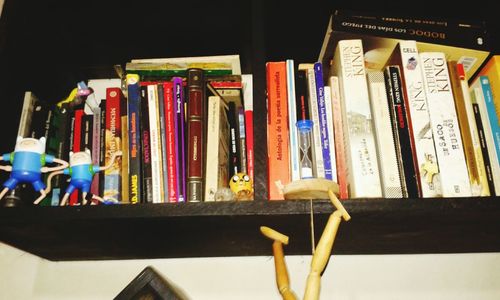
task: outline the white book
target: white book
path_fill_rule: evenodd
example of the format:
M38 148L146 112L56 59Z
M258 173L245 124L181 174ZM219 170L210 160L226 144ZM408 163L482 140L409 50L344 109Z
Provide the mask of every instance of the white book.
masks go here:
M330 86L324 86L325 107L326 115L326 121L328 129L328 140L331 164L332 172L332 180L338 183L337 170L337 166L335 148L334 126L333 119L333 106Z
M325 171L322 150L320 133L319 118L319 114L317 102L316 83L315 79L315 75L313 65L306 64L306 68L308 85L308 102L309 106L310 120L313 121L313 129L312 133L313 145L312 150L313 172L313 176L320 178L325 178Z
M162 186L163 182L162 172L161 151L161 145L159 121L157 88L155 84L151 84L147 86L148 98L149 119L150 133L151 161L152 177L152 181L153 203L159 203L163 202Z
M136 64L168 64L174 66L178 69L186 69L192 67L197 67L201 68L206 67L210 68L225 69L227 68L231 70L233 75L241 75L241 68L240 59L239 55L235 54L236 55L224 55L204 56L186 57L164 58L136 59L132 59L130 63L127 63L127 67Z
M382 197L382 192L378 165L373 127L369 101L368 88L364 65L364 57L362 43L358 38L354 40L341 40L338 44L334 56L334 62L333 75L339 77L342 114L344 125L343 127L346 151L346 170L349 186L349 193L351 198L373 198Z
M220 97L216 96L210 96L208 99L207 126L207 150L205 163L206 165L206 174L210 174L205 179L204 202L216 201L215 196L218 189L224 186L227 186L229 182L228 165L229 161L229 148L228 144L229 136L229 124L228 122L224 104Z
M391 123L390 113L384 75L382 71L373 71L367 73L371 109L375 131L375 137L377 148L377 157L379 165L381 183L382 187L382 193L384 198L403 198L403 191L400 171L399 170L395 141Z
M418 52L416 41L401 41L395 51L399 51L400 60L398 62L402 71L402 78L406 95L406 105L409 116L411 127L411 131L418 168L417 172L423 198L442 196L441 183L433 135L427 102L427 97L424 88L422 69L420 66L421 62ZM431 169L435 172L432 177L428 175Z
M496 148L494 135L490 124L490 120L482 86L480 80L476 80L471 86L471 90L474 95L475 102L479 108L479 112L483 129L486 145L488 152L488 157L490 162L491 172L494 187L495 191L495 195L500 195L500 162Z
M443 197L467 197L471 196L470 184L457 115L455 108L454 99L451 88L451 84L446 59L444 53L438 52L422 52L420 56L428 107L434 138L434 142L440 171Z
M36 96L30 91L26 91L24 95L23 105L20 118L17 136L26 137L30 135L32 117L34 109L35 104L38 100Z
M300 178L300 162L298 140L298 130L296 125L297 119L296 107L295 86L295 82L294 61L291 59L287 59L286 62L287 89L288 103L289 130L290 146L290 156L291 178L292 181L299 180Z

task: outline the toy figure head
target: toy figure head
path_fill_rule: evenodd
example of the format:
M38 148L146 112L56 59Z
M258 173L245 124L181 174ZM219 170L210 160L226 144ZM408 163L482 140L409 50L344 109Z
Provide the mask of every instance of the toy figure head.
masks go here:
M70 152L70 166L83 165L88 164L86 165L92 164L91 153L88 149L85 149L85 151L75 152Z
M20 136L18 136L16 142L16 144L14 152L32 152L41 154L45 153L45 147L46 141L45 137L40 138L39 140L34 138L24 138Z
M253 191L253 186L251 178L246 174L244 173L237 173L231 177L229 184L230 188L236 195L236 199L239 200L250 200L252 199Z

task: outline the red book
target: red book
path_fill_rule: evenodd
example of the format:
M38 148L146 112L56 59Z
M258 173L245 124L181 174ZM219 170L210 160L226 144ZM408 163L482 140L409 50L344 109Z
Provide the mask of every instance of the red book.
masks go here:
M81 147L81 134L82 122L82 118L84 114L84 110L82 109L78 109L74 111L74 118L73 139L73 143L72 152L77 152L82 151L80 145ZM79 201L78 192L78 190L75 190L70 196L69 201L69 205L77 205Z
M165 176L167 176L168 190L168 195L166 195L169 202L178 202L177 191L177 174L176 170L177 156L175 136L175 113L176 113L174 105L173 88L173 82L163 82L164 100L165 131L166 139L166 146L167 168Z
M204 76L202 69L192 68L187 70L187 88L188 92L187 115L187 147L188 149L186 182L187 180L187 201L192 202L198 202L202 201L203 189L203 178L204 142L204 124L205 108L204 101L205 97Z

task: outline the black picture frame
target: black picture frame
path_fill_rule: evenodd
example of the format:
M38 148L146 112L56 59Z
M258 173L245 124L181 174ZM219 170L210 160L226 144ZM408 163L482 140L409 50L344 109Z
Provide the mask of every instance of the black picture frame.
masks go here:
M176 287L162 276L150 266L148 266L131 281L114 299L117 300L188 300L188 298Z

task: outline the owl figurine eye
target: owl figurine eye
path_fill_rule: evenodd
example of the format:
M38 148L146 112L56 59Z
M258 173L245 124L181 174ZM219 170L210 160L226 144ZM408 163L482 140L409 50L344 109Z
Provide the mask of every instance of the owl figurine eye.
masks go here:
M236 200L252 200L253 198L253 183L251 179L247 174L243 173L237 173L231 177L229 184L230 189L233 191L236 196Z

